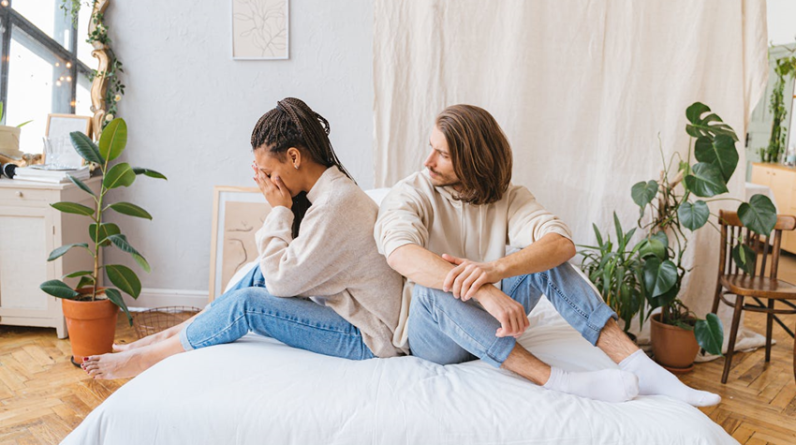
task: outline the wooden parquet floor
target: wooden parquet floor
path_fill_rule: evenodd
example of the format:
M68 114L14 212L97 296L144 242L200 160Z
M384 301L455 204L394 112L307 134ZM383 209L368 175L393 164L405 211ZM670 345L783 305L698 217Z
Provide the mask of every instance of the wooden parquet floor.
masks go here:
M53 329L0 326L0 445L21 444L57 444L97 406L128 380L111 381L92 380L80 369L70 363L71 348L68 340L58 340ZM681 377L682 381L696 388L719 393L724 399L719 406L701 409L742 444L765 444L796 445L796 385L792 370L793 340L775 324L773 337L778 341L772 348L772 362L764 363L764 349L745 353L736 353L727 385L719 383L724 359L696 365L694 372ZM796 257L786 256L781 264L780 278L796 283ZM116 342L129 342L135 340L135 333L122 315L117 324ZM758 332L765 332L765 316L748 312L745 316L746 326ZM782 317L789 327L796 326L796 316Z

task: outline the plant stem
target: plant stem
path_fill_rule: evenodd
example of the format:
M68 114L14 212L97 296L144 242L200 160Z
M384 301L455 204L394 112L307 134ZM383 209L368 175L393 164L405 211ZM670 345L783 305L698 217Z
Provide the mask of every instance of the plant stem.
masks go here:
M97 292L99 276L99 254L100 244L99 240L100 234L103 208L102 210L102 202L104 195L107 191L104 185L104 179L108 164L109 161L106 158L104 165L101 165L102 178L103 180L101 184L100 193L97 203L95 222L96 226L94 235L95 237L94 268L93 276L94 278L94 284L92 294L92 301L95 301Z

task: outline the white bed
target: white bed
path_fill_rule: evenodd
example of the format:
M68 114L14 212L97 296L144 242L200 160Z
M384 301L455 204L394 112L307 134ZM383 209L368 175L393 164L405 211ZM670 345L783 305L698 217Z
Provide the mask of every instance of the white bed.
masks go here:
M516 376L478 361L445 367L411 357L353 362L293 349L277 341L249 334L238 342L202 349L168 358L123 386L90 414L62 443L70 445L213 444L500 444L737 444L725 431L696 408L664 397L640 397L628 403L610 404L547 391ZM531 326L519 341L544 360L570 370L601 369L615 365L603 354L584 340L559 316L545 298L530 315Z
M724 430L695 407L664 397L640 397L627 403L611 404L548 391L506 371L495 369L479 361L444 367L409 356L356 362L319 355L286 346L275 340L250 334L234 343L201 349L171 357L131 380L102 403L61 443L66 445L243 444L616 444L648 445L705 444L737 444ZM560 317L548 300L542 299L530 315L530 327L518 341L541 359L568 370L594 370L617 366L598 349L594 348ZM385 196L386 189L367 191L377 203ZM229 282L236 283L253 263L240 270Z

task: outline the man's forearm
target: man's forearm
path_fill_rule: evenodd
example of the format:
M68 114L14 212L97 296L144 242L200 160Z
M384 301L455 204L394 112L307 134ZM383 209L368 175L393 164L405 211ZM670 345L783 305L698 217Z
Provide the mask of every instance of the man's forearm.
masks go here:
M549 233L530 245L519 251L500 259L496 262L502 278L534 273L545 271L557 267L575 256L576 250L574 243L570 240L556 233Z
M394 250L387 259L389 265L396 271L416 283L429 288L442 289L443 282L447 274L454 266L437 255L418 245L414 244L407 244Z

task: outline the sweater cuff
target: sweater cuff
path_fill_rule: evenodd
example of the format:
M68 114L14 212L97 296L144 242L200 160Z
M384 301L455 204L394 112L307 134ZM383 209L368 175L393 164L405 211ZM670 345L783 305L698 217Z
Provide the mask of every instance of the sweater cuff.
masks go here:
M288 208L283 206L279 206L272 209L267 216L262 227L258 233L267 234L271 237L279 238L289 243L292 239L292 227L294 219L294 213Z

